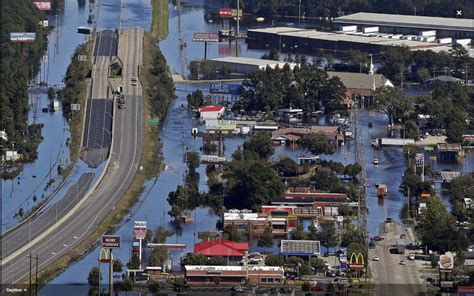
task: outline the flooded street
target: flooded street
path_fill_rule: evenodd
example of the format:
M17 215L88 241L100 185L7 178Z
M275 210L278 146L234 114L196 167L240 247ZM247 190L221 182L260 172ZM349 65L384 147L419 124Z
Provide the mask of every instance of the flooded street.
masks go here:
M42 108L48 107L50 102L45 92L37 95L30 95L30 102L29 123L43 123L42 134L43 139L38 148L38 157L34 162L25 164L22 172L13 180L2 180L2 208L1 233L15 225L20 221L20 217L14 215L22 208L26 212L49 196L58 187L62 177L58 177L57 166L60 158L69 158L70 153L67 142L70 137L69 127L62 113L61 107L57 112L42 113ZM72 55L77 46L85 41L84 35L77 34L77 27L87 25L88 10L87 6L80 7L77 0L66 0L64 9L57 17L49 15L49 24L54 28L48 35L48 49L40 69L37 80L62 87L64 77ZM50 179L56 180L51 186L46 186Z
M125 264L130 260L133 225L134 220L147 220L149 229L155 230L160 224L175 233L167 242L187 244L183 253L192 251L194 242L198 242L197 232L214 230L219 217L206 208L198 208L190 214L194 217L194 223L183 224L178 231L170 224L170 217L167 212L170 208L166 200L169 192L175 190L177 185L182 185L185 171L184 154L186 147L191 151L200 151L203 139L190 135L193 122L187 109L186 95L200 87L206 95L209 90L209 84L192 85L188 84L176 84L177 99L172 102L160 137L163 145L162 153L166 169L156 178L146 181L143 193L139 196L139 201L131 210L114 234L121 235L122 247L114 251L114 258L119 259ZM360 122L363 142L359 144L364 148L368 180L367 203L369 208L368 223L370 236L377 234L379 223L389 217L398 220L406 199L398 189L407 164L401 148L385 148L376 151L370 146L373 138L387 136L387 116L376 112L362 111ZM170 4L169 37L160 43L160 47L173 73L185 74L187 65L191 60L202 59L204 54L204 44L192 41L192 32L215 32L221 28L221 24L205 22L203 7L185 7L179 12ZM138 26L148 30L150 23L151 9L149 0L124 0L124 8L122 22L120 22L120 2L111 0L103 0L100 12L98 29L109 29ZM89 270L98 264L99 247L97 246L82 259L68 267L63 273L50 282L52 284L71 285L86 284ZM346 165L355 162L356 148L355 140L351 140L333 155L324 155L321 159L339 161ZM209 43L208 48L208 58L235 54L235 46L222 43ZM474 171L473 155L468 154L463 162L452 165L434 163L435 171L447 168L455 170ZM275 146L274 158L288 156L296 159L306 153L301 150L293 150L288 146ZM228 159L239 145L243 144L245 138L239 137L225 138L225 153ZM384 201L377 198L374 184L378 182L388 184L389 191ZM238 47L239 56L260 57L264 51L247 50L243 41ZM200 174L200 191L207 191L207 179L205 173L205 165L201 165L198 170ZM58 288L47 285L40 291L40 295L61 295ZM84 295L88 290L88 286L82 286L84 292L77 288L68 291L68 295ZM183 38L187 45L183 52L179 52L179 38ZM181 252L173 251L173 265L177 265ZM378 158L381 163L377 166L371 164L374 157ZM373 122L373 128L368 128L368 122ZM59 116L47 114L43 116ZM108 282L104 275L104 283Z

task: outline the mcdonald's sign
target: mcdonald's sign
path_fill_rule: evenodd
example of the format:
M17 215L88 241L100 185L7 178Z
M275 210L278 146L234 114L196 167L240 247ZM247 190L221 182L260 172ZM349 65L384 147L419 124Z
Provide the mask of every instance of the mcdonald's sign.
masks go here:
M101 248L99 255L99 257L98 261L102 263L110 263L111 259L113 262L113 255L110 249L105 248Z
M364 258L363 254L359 252L360 253L352 253L349 260L349 268L355 270L364 269L365 267Z

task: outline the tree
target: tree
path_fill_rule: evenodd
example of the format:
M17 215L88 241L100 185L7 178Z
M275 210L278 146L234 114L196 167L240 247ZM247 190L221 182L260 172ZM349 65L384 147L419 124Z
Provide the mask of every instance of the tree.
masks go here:
M162 226L159 226L155 232L154 243L164 243L166 242L166 238L172 236L174 233L172 231L168 230Z
M416 75L419 81L419 82L423 82L427 80L431 77L430 73L428 69L424 67L422 67L417 70Z
M295 240L305 240L306 238L306 233L302 224L298 224L294 231L293 231L292 235L292 239Z
M148 260L148 266L162 266L165 261L167 260L168 256L168 249L163 247L158 247L154 249L151 255Z
M394 124L395 120L402 119L405 115L411 111L411 104L409 99L401 88L388 86L384 86L377 89L374 96L375 102L379 110L387 115L389 120L389 125Z
M173 289L173 291L177 292L181 292L185 291L188 287L186 283L184 278L179 277L175 277L177 278L174 278L172 283Z
M273 154L274 150L271 138L268 133L262 132L258 132L260 133L255 134L250 140L245 142L243 146L245 152L246 151L251 151L256 153L260 158L261 159L267 159Z
M311 289L311 285L309 281L304 281L302 284L301 288L303 292L309 292Z
M419 217L419 222L416 228L420 235L422 242L431 250L442 252L450 251L457 252L465 250L468 244L467 238L457 227L454 219L447 211L441 198L437 197L431 197L427 202L426 209L423 209L422 213Z
M334 146L328 138L322 133L318 132L318 133L311 134L308 136L300 140L300 144L302 147L311 151L311 153L318 155L323 154L333 154L335 150L334 151Z
M341 180L331 172L327 170L318 170L310 179L315 189L332 192L336 192L343 193L345 192L345 188Z
M276 165L277 170L281 175L286 176L293 176L297 174L298 170L298 164L292 159L288 157L285 157L280 159Z
M330 222L326 222L321 224L321 230L319 234L319 239L322 246L326 247L326 248L328 252L329 247L333 247L337 246L338 238L336 234L334 223Z
M404 122L404 126L405 138L413 139L417 140L419 137L419 129L417 124L412 120L409 120Z
M308 232L307 239L310 240L318 240L318 231L315 225L313 224L311 224L308 228Z
M382 64L381 73L391 80L401 81L403 74L406 69L409 62L412 56L412 52L410 50L407 46L387 46L384 51L382 58Z
M265 265L268 266L283 266L285 263L285 259L282 255L274 254L268 254L265 258Z
M93 267L90 271L88 277L88 282L90 286L97 287L102 279L102 276L100 271L98 267Z
M260 160L246 160L244 161L234 160L225 164L223 178L227 180L226 185L226 192L224 202L226 208L249 209L257 210L262 205L268 204L271 199L277 198L282 196L285 186L276 173L267 162Z
M186 152L187 165L188 165L189 170L193 172L199 167L200 163L200 157L198 152L193 151L191 152Z
M232 241L237 242L238 242L241 240L241 236L236 226L232 224L233 225L228 225L224 227L223 232L225 238Z
M122 281L114 283L114 289L117 291L132 291L133 287L133 284L131 280L127 278L126 278Z
M187 95L187 99L188 105L190 110L196 110L205 105L205 99L203 93L200 89L198 89Z
M311 265L312 268L317 272L324 272L327 268L326 262L322 259L317 257L312 257L310 261Z
M342 216L351 216L353 215L353 211L352 208L345 204L343 204L338 207L338 214Z
M147 229L146 231L145 240L146 243L151 242L152 242L153 236L153 231L151 229Z
M346 224L344 228L341 239L341 247L348 247L353 243L364 244L366 240L365 241L365 236L363 230L359 228L352 224Z
M279 61L280 59L278 52L274 49L273 49L267 54L268 53L264 53L261 57L261 59L272 60L274 60Z
M344 174L349 176L354 179L362 170L362 168L360 164L359 163L356 163L352 164L348 164L344 169Z
M266 226L268 227L265 227L264 232L261 234L257 243L257 246L261 248L264 248L264 252L266 253L267 249L273 247L273 238L272 229L270 226Z
M127 268L130 269L138 269L140 265L140 261L137 255L133 255L130 260L127 264Z
M119 273L123 271L123 264L120 259L117 259L113 261L113 272L115 272Z
M148 285L148 291L151 293L158 293L160 290L161 286L159 281L154 281L156 280L149 282Z

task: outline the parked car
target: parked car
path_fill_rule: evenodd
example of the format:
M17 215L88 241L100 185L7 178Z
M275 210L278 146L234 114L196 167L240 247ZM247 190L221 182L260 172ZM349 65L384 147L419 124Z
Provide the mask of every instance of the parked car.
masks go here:
M376 235L378 236L374 236L373 239L375 241L380 241L384 240L384 238L380 236Z
M414 253L410 253L408 259L411 260L415 260L415 254Z
M403 260L398 263L401 265L406 265L406 261Z
M373 261L380 261L380 258L377 256L376 255L373 259Z
M314 292L324 292L325 290L322 286L316 285L312 287L311 286L311 291Z
M233 291L239 293L243 293L244 290L242 286L238 285L234 285L231 289Z

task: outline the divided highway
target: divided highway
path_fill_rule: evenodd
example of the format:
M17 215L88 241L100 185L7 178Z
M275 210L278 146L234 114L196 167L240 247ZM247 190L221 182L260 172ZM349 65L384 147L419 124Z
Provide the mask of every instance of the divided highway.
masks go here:
M17 283L27 277L29 272L29 259L27 258L30 253L40 255L39 271L44 269L70 251L95 231L100 223L113 208L129 187L137 171L142 152L143 110L142 88L140 83L136 86L131 85L131 78L137 75L139 66L143 63L143 31L136 29L126 29L120 33L118 48L118 55L124 64L123 83L127 104L127 108L119 110L115 104L111 106L114 113L114 120L112 124L113 134L111 138L109 165L101 181L80 204L75 211L68 214L45 231L31 235L31 243L24 242L25 233L28 238L31 233L27 223L12 234L23 233L18 241L11 241L14 236L6 235L2 240L1 280L3 285ZM107 74L103 66L109 67L104 60L110 60L110 56L106 58L98 56L94 69L92 85L92 98L113 101L108 97ZM105 139L99 135L95 135L86 139L84 144L91 143L89 139ZM106 112L102 111L98 114L105 118ZM104 42L104 46L110 48L110 44ZM91 114L98 110L91 109Z

